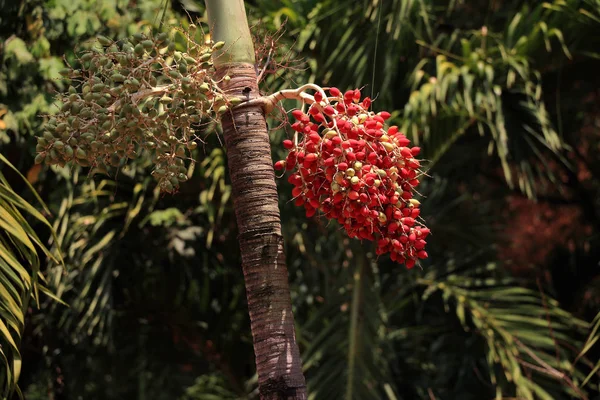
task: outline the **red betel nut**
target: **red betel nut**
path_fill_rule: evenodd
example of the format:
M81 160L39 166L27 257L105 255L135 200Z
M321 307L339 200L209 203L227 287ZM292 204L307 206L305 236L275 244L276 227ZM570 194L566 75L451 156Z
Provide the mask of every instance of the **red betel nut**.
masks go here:
M428 256L424 248L430 231L420 218L420 202L414 198L415 190L423 173L420 169L421 163L416 158L422 150L418 147L410 147L410 141L399 131L397 126L385 127L384 122L392 117L389 112L383 111L376 113L369 111L372 101L368 97L361 100L360 90L349 90L343 94L336 88L328 88L331 97L325 98L318 92L313 96L316 102L323 102L323 114L315 107L309 108L308 114L296 109L291 112L296 122L292 126L297 136L296 140L285 139L282 144L289 152L287 159L275 162L275 168L291 170L292 174L288 180L294 186L292 193L296 205L305 207L306 217L312 217L319 210L326 218L338 220L350 237L375 241L377 255L389 253L392 260L404 264L409 269Z

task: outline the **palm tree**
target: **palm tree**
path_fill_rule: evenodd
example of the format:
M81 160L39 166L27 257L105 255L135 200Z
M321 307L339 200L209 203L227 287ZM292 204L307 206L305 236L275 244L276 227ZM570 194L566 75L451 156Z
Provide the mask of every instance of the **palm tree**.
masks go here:
M234 206L239 232L238 238L241 252L255 352L259 391L262 399L306 399L306 390L299 350L295 339L295 330L281 228L277 191L270 151L269 139L263 107L259 104L245 107L243 103L222 116L222 123L230 174ZM221 86L227 95L239 97L249 101L261 96L258 87L254 48L242 0L223 1L219 0L206 0L211 32L215 39L230 44L214 59L218 77L227 75L232 78Z
M568 175L567 196L552 193L564 171L565 149L595 137L581 137L576 120L592 90L597 63L584 55L594 49L597 29L593 2L495 2L484 15L469 2L398 1L341 3L329 1L274 2L248 1L252 24L277 29L277 21L290 16L281 46L298 50L310 69L285 71L290 79L351 88L371 83L374 76L377 107L397 110L393 117L418 139L431 162L431 180L423 186L424 214L432 224L431 262L421 271L404 272L386 258L376 259L368 244L347 239L335 225L307 218L291 204L288 184L280 180L280 205L294 316L298 324L297 341L302 352L309 393L315 398L474 398L512 397L535 398L592 398L597 385L594 341L598 331L578 317L593 319L579 310L595 281L584 278L567 295L555 284L511 270L506 242L526 256L537 236L520 230L522 213L509 202L521 192L538 198L539 209L549 202L560 214L571 213L599 188L591 181L578 181L583 174ZM69 273L60 281L49 275L72 308L55 307L31 324L37 328L35 340L61 352L44 356L52 368L63 370L64 396L176 398L188 386L186 399L257 398L257 380L249 364L253 348L243 308L244 278L239 270L234 215L228 200L230 192L225 153L219 148L199 155L195 180L186 183L178 196L159 196L140 165L119 175L117 181L84 179L83 175L47 177L44 186L54 199L60 247L65 249ZM573 279L594 256L582 243L578 251L556 259L563 283ZM41 380L50 369L32 362L38 375L29 374L28 382ZM480 74L474 56L492 68L493 80ZM585 232L587 224L575 215L570 224ZM273 89L283 85L272 76L266 83ZM271 132L274 141L281 142L285 131ZM595 159L580 156L594 171ZM569 224L559 226L567 242ZM536 264L533 270L546 272L546 264ZM570 59L554 29L562 34ZM274 146L275 158L280 160L283 150ZM101 382L110 384L83 386L82 382ZM585 77L586 84L577 86L578 76ZM585 218L593 222L594 206ZM511 71L517 75L509 88ZM513 266L531 258L513 260ZM511 178L514 190L504 183ZM551 147L557 135L561 143Z

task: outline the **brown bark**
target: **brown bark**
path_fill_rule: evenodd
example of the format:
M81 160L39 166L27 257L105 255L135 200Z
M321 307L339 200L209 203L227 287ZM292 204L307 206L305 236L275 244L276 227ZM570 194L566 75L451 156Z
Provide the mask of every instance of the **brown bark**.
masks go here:
M243 106L243 104L225 113L222 122L232 186L234 206L239 230L239 239L256 360L260 397L265 400L305 400L307 396L299 351L295 337L295 331L281 229L277 191L264 112L260 105ZM260 97L254 64L235 64L220 66L218 75L230 75L230 81L222 84L222 88L228 95L250 100Z

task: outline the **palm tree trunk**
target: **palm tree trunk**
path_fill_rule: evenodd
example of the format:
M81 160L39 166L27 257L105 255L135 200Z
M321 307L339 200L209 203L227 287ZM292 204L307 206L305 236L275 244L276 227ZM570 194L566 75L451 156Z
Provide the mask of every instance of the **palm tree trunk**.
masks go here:
M241 104L224 114L221 120L224 134L233 194L234 207L237 219L243 270L246 288L261 399L270 400L304 400L307 396L300 355L295 336L295 331L281 229L277 191L264 112L260 105L245 106ZM254 51L242 0L206 0L213 40L226 42L223 52L215 60L218 76L230 76L229 82L223 81L221 88L230 96L250 100L260 97L254 60Z

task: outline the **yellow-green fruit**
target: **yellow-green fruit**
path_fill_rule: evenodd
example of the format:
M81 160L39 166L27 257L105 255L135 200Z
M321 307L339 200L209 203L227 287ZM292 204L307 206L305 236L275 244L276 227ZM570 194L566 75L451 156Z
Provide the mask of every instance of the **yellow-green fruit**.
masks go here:
M212 48L214 50L218 50L222 48L225 44L225 42L221 41L216 43L215 43Z
M85 159L87 156L87 154L83 149L79 148L78 147L75 153L75 154L78 159Z
M71 158L73 156L74 152L71 146L67 145L65 145L63 151L63 152L66 157Z
M106 37L102 36L98 36L98 40L101 45L106 47L112 44L112 41Z

